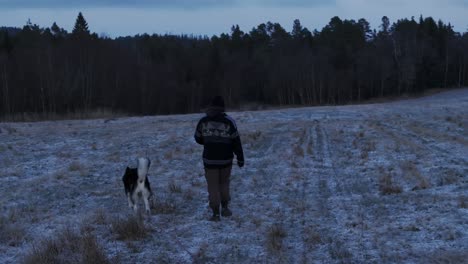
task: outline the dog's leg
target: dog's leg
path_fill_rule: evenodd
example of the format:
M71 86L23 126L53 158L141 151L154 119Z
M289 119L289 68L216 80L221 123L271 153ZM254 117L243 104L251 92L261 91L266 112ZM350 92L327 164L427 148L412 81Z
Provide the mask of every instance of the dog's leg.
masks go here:
M150 215L150 209L149 202L148 198L150 197L150 192L146 191L144 192L143 192L142 196L144 201L146 213L149 215Z
M134 192L132 196L133 208L134 212L137 212L137 202L136 202L138 197L138 193L136 192Z
M133 208L133 201L131 197L131 194L129 193L127 193L128 204L129 208Z

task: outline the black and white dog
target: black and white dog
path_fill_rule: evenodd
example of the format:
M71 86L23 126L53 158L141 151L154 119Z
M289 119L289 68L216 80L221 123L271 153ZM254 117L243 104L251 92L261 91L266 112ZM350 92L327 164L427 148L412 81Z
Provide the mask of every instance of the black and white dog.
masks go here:
M152 196L152 192L150 186L147 175L151 163L148 158L138 158L138 164L137 168L131 168L127 167L124 175L122 179L124 184L126 196L127 196L128 200L129 207L132 208L136 213L137 209L137 200L139 193L142 196L145 206L146 211L149 215L150 211L149 201L148 199Z

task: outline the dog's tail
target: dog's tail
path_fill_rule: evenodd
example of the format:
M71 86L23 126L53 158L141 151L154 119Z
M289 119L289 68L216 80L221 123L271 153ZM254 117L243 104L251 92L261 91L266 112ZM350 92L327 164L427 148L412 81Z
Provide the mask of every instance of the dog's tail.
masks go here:
M137 168L138 176L140 179L144 179L146 176L148 172L150 164L150 160L147 158L139 158L138 161L138 166Z

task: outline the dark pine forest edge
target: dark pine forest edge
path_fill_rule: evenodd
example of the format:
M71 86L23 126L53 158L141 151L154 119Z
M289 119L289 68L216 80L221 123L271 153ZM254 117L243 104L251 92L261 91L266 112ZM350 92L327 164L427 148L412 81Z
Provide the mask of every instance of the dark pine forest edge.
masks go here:
M71 33L54 23L50 28L43 28L28 21L23 29L0 27L0 120L10 120L30 114L42 116L88 113L104 109L108 112L135 115L174 114L199 112L213 95L223 95L228 107L234 109L247 105L294 106L330 105L362 102L371 99L422 93L430 89L444 89L465 86L468 79L468 32L455 32L450 24L427 17L401 19L393 23L385 16L376 30L372 30L366 19L344 20L334 16L324 28L311 32L296 19L290 32L278 23L266 22L245 33L235 24L230 33L212 36L168 35L149 34L112 38L91 33L84 17L80 12Z

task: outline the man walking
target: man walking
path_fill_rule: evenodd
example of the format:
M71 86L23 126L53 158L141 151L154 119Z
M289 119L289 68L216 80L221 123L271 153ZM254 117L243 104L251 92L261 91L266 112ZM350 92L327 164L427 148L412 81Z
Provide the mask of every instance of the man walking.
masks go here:
M204 146L203 157L203 161L205 169L205 177L208 185L209 203L214 215L209 219L212 221L220 221L220 203L221 205L221 216L228 217L233 214L228 207L230 199L230 192L229 188L232 165L234 154L236 155L238 166L243 168L244 164L244 156L240 138L235 121L225 113L224 99L220 96L215 96L211 102L206 114L198 123L195 133L195 139L197 143Z

